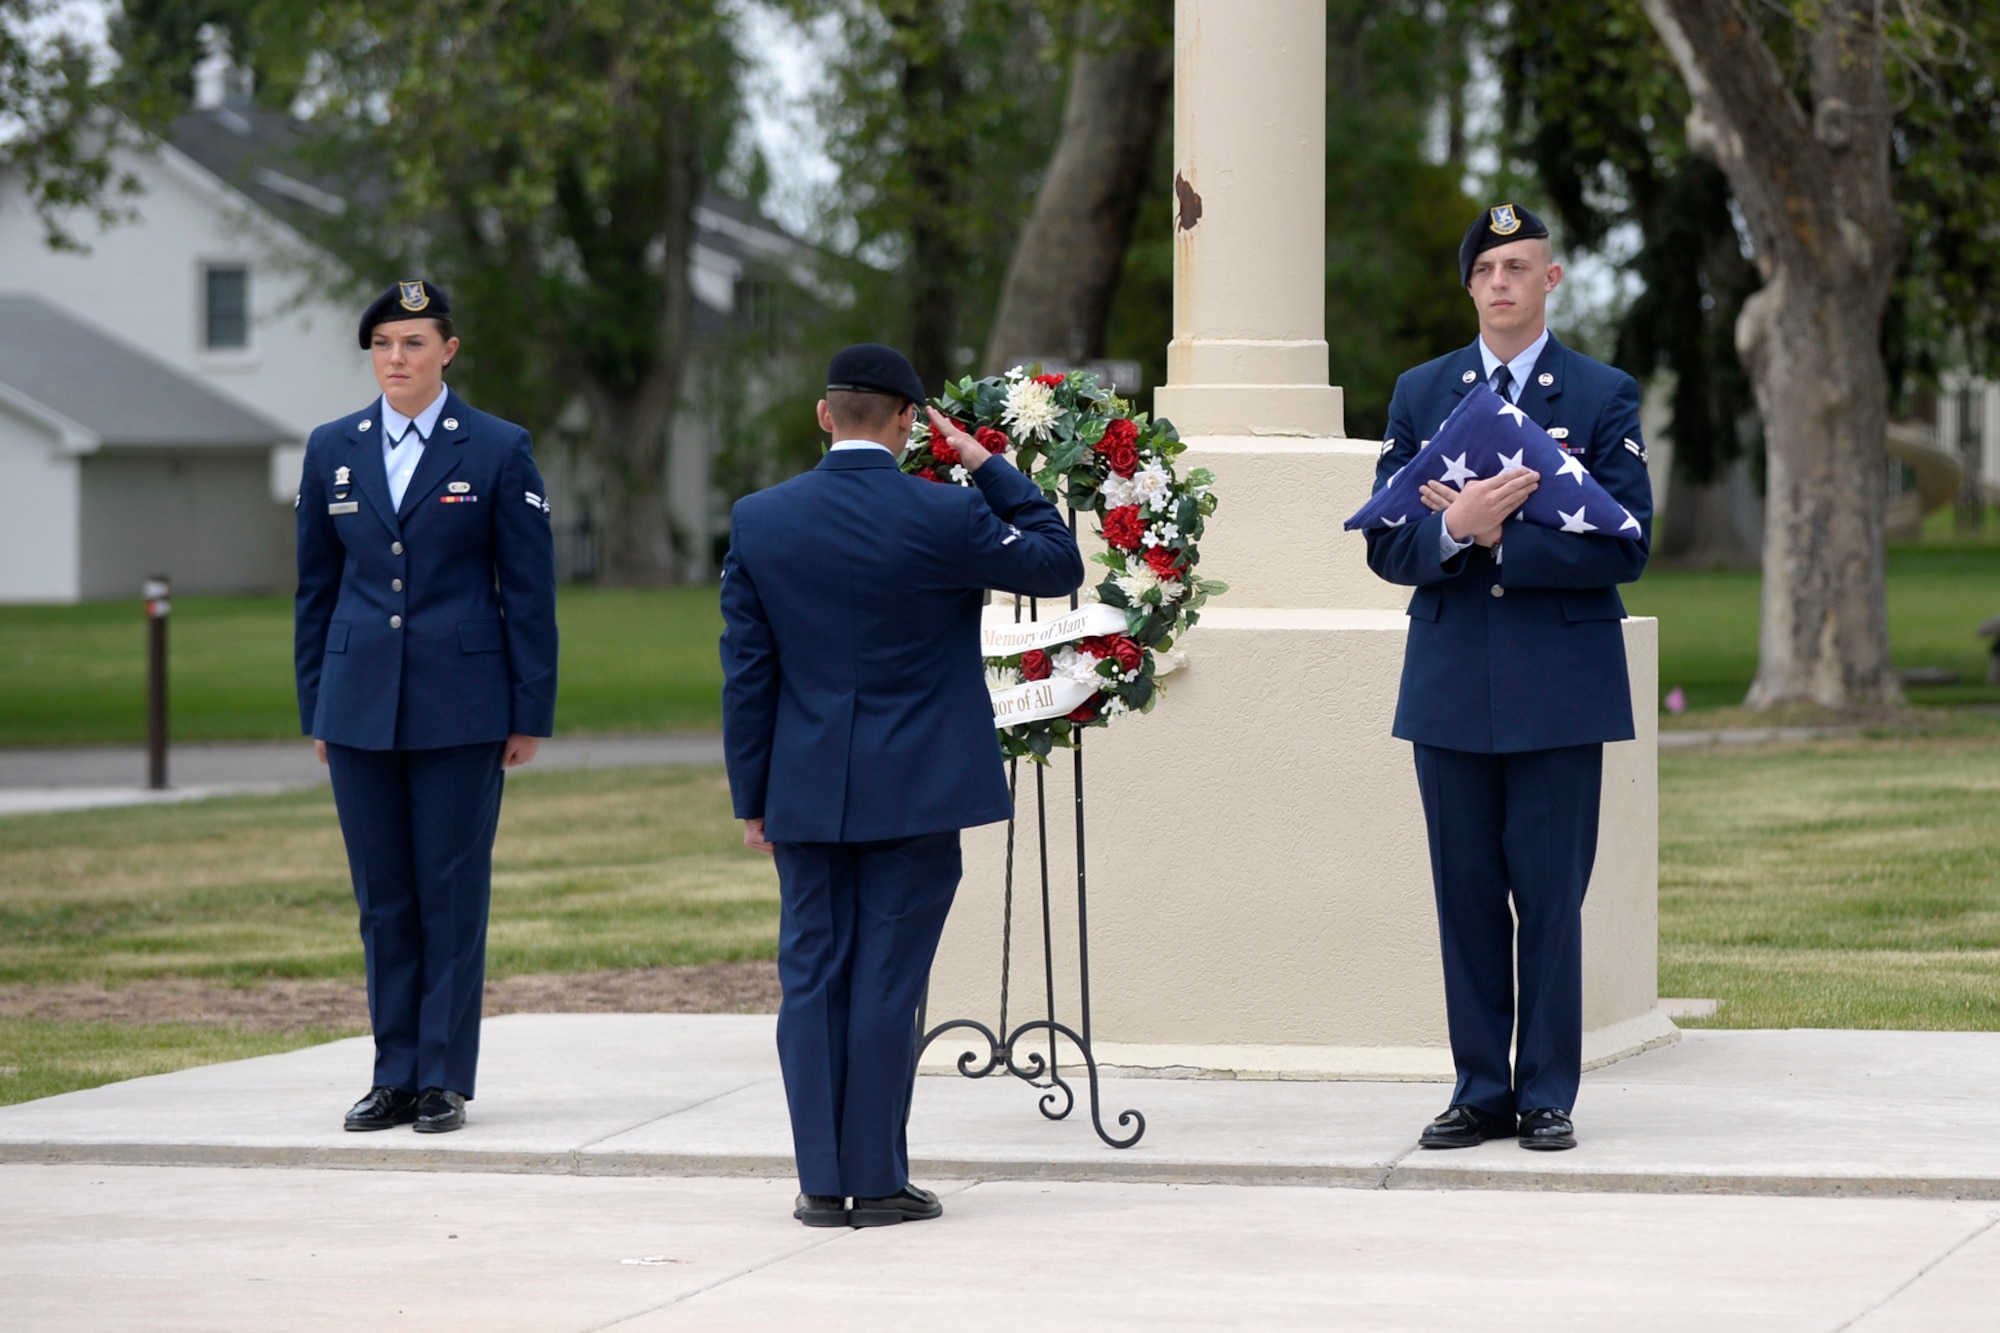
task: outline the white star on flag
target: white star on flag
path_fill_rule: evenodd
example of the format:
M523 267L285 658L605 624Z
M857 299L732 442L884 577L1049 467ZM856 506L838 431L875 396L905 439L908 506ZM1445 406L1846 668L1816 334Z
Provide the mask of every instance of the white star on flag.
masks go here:
M1566 454L1563 462L1558 471L1558 476L1574 476L1579 486L1588 474L1579 457L1572 454Z
M1523 458L1526 451L1524 447L1511 456L1502 454L1498 456L1501 472L1505 472L1524 468Z
M1557 509L1559 515L1563 521L1561 531L1565 533L1585 533L1598 530L1595 526L1585 521L1585 508L1581 505L1574 515Z
M1621 532L1627 528L1630 528L1636 531L1643 531L1642 526L1636 517L1627 512L1624 522L1620 527Z
M1499 409L1499 415L1510 415L1518 426L1526 425L1526 417L1524 411L1514 404L1503 401Z
M1405 524L1408 520L1408 516L1407 515L1391 520L1384 520L1384 525L1388 527L1399 527Z
M1455 459L1445 458L1445 471L1440 479L1447 485L1459 486L1468 480L1478 479L1478 472L1466 466L1467 453L1462 453Z

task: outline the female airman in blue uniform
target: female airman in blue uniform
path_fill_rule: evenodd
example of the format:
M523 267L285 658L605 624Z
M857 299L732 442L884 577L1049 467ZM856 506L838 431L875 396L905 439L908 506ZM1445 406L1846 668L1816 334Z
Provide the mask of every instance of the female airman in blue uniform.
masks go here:
M557 643L550 511L526 429L471 408L442 382L458 345L445 292L425 280L400 282L367 307L359 328L360 346L370 352L382 396L363 410L317 428L309 439L298 499L295 658L301 722L329 767L358 906L376 1051L371 1091L346 1115L345 1128L360 1131L411 1123L420 1133L458 1130L475 1087L492 853L506 769L530 761L553 726Z

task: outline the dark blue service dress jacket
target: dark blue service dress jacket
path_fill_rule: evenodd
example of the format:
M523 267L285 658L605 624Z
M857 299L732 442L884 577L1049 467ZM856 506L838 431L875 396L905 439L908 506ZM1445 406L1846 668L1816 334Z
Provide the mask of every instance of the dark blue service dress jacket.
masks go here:
M1625 611L1615 585L1636 581L1648 560L1652 500L1639 419L1639 389L1630 375L1562 346L1552 335L1515 401L1643 525L1639 538L1564 533L1518 520L1507 523L1499 561L1477 546L1441 562L1442 515L1366 535L1369 565L1381 578L1416 589L1407 609L1411 620L1393 735L1420 744L1476 753L1509 753L1633 739L1635 734L1622 628ZM1420 450L1484 370L1477 343L1403 373L1397 383L1375 482L1377 491Z
M765 836L775 842L865 842L919 836L1008 819L1012 811L980 652L980 618L985 588L1044 598L1065 597L1083 582L1082 556L1061 515L1035 484L1001 457L973 472L974 489L904 475L886 449L832 450L816 469L738 502L722 582L725 749L736 817L765 819Z
M398 509L391 505L384 462L379 404L316 429L309 440L297 505L298 569L295 662L302 729L318 739L363 750L432 749L551 734L556 694L557 641L552 534L544 484L532 458L530 434L518 425L478 411L451 392Z

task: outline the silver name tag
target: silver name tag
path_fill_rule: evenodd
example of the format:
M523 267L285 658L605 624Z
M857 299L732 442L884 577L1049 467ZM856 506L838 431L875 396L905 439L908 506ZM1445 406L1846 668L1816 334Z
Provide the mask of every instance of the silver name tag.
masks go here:
M335 503L329 503L328 508L329 515L349 514L358 512L358 501L350 501Z

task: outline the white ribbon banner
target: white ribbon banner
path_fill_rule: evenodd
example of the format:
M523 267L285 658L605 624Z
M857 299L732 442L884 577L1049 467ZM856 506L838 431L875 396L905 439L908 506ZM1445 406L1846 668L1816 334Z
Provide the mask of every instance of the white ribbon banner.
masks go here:
M1069 714L1098 693L1098 687L1077 680L1051 678L990 691L996 729Z
M982 625L982 655L988 658L1009 657L1034 649L1047 649L1079 638L1126 633L1127 619L1124 611L1103 603L1090 603L1052 620L1019 622L990 620Z
M990 621L982 626L982 655L989 658L1010 657L1035 649L1047 650L1080 638L1125 633L1128 623L1124 611L1102 603L1090 603L1053 620L1028 622ZM996 727L1005 727L1068 714L1092 698L1102 687L1083 681L1051 678L990 691Z

